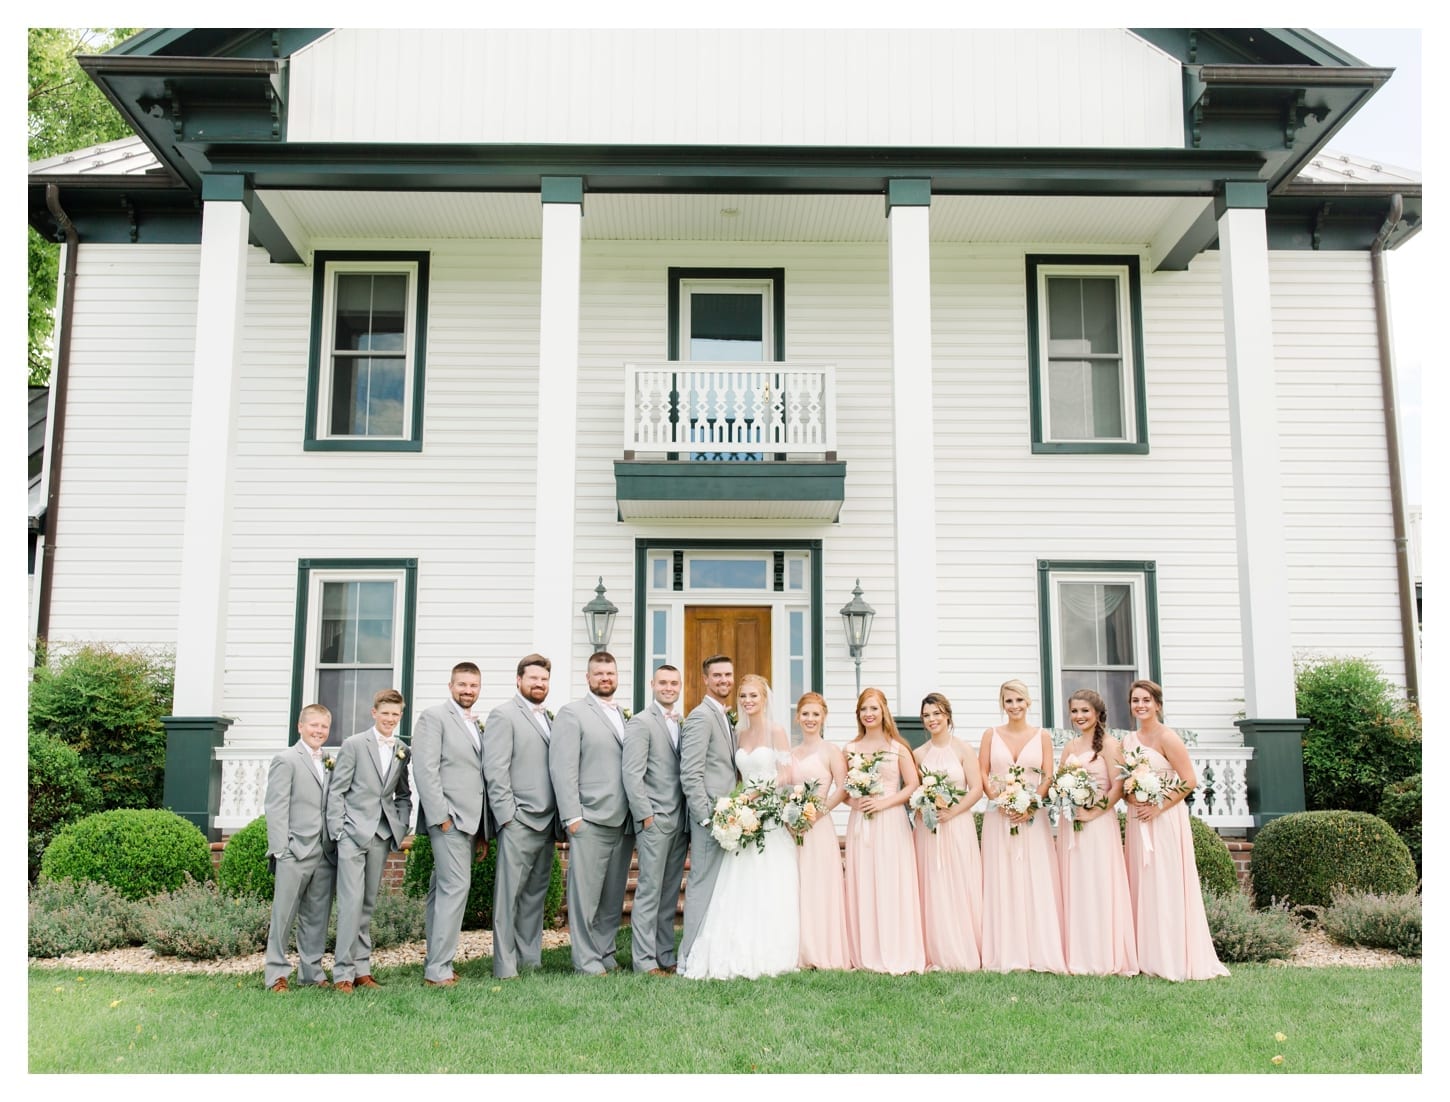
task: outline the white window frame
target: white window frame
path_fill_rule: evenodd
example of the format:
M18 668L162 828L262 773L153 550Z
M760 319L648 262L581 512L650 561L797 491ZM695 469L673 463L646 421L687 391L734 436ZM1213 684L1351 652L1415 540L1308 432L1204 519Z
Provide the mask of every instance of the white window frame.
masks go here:
M1042 434L1044 442L1062 444L1106 444L1135 442L1136 410L1137 396L1133 369L1137 335L1132 324L1131 293L1127 264L1099 264L1044 264L1037 267L1039 362L1035 365L1042 394ZM1122 402L1121 417L1125 434L1118 436L1060 436L1053 433L1051 422L1051 374L1049 367L1052 360L1075 358L1067 355L1053 356L1051 349L1049 283L1053 277L1113 279L1116 290L1116 309L1120 345L1117 355ZM1090 361L1092 355L1084 353L1081 358Z
M1043 688L1043 723L1049 727L1056 728L1065 726L1061 711L1066 699L1059 699L1064 669L1064 644L1061 627L1061 587L1064 583L1079 584L1128 585L1133 606L1132 613L1134 656L1133 679L1151 676L1154 659L1149 621L1150 608L1147 571L1141 568L1087 570L1066 568L1047 570L1048 618L1050 664L1046 676L1051 679ZM1125 701L1105 701L1109 714L1110 727L1129 728ZM1116 671L1123 668L1103 665L1091 668Z
M313 568L309 573L305 625L305 640L303 666L304 704L320 700L320 676L324 668L319 658L322 611L322 588L324 584L385 581L394 583L393 599L392 686L399 689L403 670L405 623L406 570L402 568L356 569ZM328 664L327 669L373 669L382 667L372 663ZM332 731L328 743L333 744L356 732L350 731Z
M678 338L681 362L694 362L691 353L691 324L693 295L698 292L704 293L753 294L759 296L761 302L762 336L761 340L762 354L760 360L724 361L718 362L761 363L774 363L775 335L775 320L773 316L774 280L769 278L747 279L691 277L681 279L679 286L680 301Z

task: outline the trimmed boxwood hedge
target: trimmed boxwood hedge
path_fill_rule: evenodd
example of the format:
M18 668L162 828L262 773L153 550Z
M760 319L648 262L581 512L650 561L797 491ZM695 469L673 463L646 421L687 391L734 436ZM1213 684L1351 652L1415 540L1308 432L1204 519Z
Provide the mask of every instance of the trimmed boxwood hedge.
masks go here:
M1396 894L1415 891L1417 877L1409 849L1389 825L1377 816L1354 811L1316 811L1288 814L1267 824L1257 834L1251 856L1251 875L1257 904L1262 908L1276 899L1297 906L1329 906L1336 886L1352 891Z
M1378 811L1379 816L1391 825L1408 846L1416 867L1417 875L1423 876L1422 853L1422 775L1417 773L1401 781L1386 786Z
M497 842L489 845L486 856L475 855L470 888L463 921L463 929L490 929L494 923L492 912L497 854ZM421 831L414 835L405 866L403 889L406 895L417 898L426 896L433 869L433 861L430 839L426 832ZM546 928L552 925L563 899L564 878L561 860L556 848L553 854L549 885L544 902L544 923Z
M231 896L250 896L270 901L275 891L275 876L269 868L265 816L255 819L227 839L217 873L218 885L224 893Z
M76 879L110 884L128 899L138 899L180 887L189 875L196 881L210 880L212 869L208 841L198 828L170 810L118 809L90 815L64 828L46 850L42 860L41 875L51 879Z
M1201 887L1204 891L1220 895L1238 892L1239 887L1237 876L1232 858L1226 845L1220 836L1203 820L1190 814L1190 822L1194 848L1195 860Z

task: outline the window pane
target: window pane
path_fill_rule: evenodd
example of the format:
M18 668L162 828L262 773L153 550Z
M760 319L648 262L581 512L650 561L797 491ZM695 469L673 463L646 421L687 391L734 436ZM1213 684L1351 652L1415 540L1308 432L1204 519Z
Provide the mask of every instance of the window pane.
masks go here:
M793 657L803 655L804 651L804 613L792 611L789 616L790 653Z
M407 275L402 273L375 274L367 273L342 273L337 276L334 350L402 352L406 325Z
M1128 686L1139 676L1135 670L1078 670L1063 668L1061 680L1061 689L1055 726L1068 729L1072 728L1069 709L1069 697L1075 691L1086 688L1096 690L1103 699L1107 713L1106 721L1109 728L1130 729L1134 726L1128 711Z
M727 560L691 559L689 566L689 584L694 588L766 589L768 576L767 567L765 560Z
M359 670L319 670L318 675L318 700L332 711L332 721L326 745L338 745L351 734L366 730L372 725L371 714L372 699L376 692L393 686L393 669L387 668Z
M320 623L319 662L331 664L355 661L356 583L342 582L323 583L323 612Z
M327 582L323 584L318 661L324 664L347 664L351 663L388 664L393 661L393 608L395 583L388 581L370 582Z
M658 660L655 665L664 662L668 653L668 640L667 636L668 614L666 610L653 610L651 614L651 652Z
M754 293L724 293L692 292L690 298L690 331L689 338L690 358L697 360L742 361L758 362L766 359L763 329L763 295Z
M652 588L664 590L669 588L669 560L662 558L657 558L651 561L652 579Z
M804 561L800 559L793 559L788 562L788 588L792 590L803 590Z
M1091 389L1091 364L1085 361L1054 361L1049 362L1048 395L1049 437L1053 439L1086 439L1093 435L1089 425L1092 398Z
M1077 277L1055 276L1047 279L1049 341L1083 341L1085 352L1114 355L1120 352L1117 305L1117 279L1105 277Z
M335 357L329 430L332 435L365 436L401 436L403 432L405 362L402 358L354 357Z
M1095 585L1080 583L1061 583L1059 587L1059 620L1061 636L1061 661L1063 666L1093 665L1099 663L1098 638L1098 611Z
M1102 624L1102 662L1107 665L1120 666L1135 664L1134 623L1130 585L1108 585L1101 587L1100 601L1104 610Z
M1091 379L1091 405L1093 428L1091 435L1098 438L1120 438L1124 437L1123 424L1123 408L1120 363L1099 361L1092 364Z

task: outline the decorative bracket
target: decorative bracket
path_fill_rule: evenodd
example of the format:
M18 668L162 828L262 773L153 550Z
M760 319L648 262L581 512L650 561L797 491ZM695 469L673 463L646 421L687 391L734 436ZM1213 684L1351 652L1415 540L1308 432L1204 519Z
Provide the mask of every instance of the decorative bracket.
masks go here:
M1315 212L1311 234L1311 248L1317 252L1321 247L1322 234L1334 203L1330 201L1320 205Z
M1202 126L1205 113L1210 101L1210 94L1206 89L1194 104L1192 109L1191 130L1192 148L1201 148Z
M1309 107L1305 104L1307 91L1299 88L1294 94L1292 100L1285 101L1284 138L1284 145L1287 150L1293 148L1296 133L1303 128L1308 118L1313 117L1317 123L1322 123L1329 114L1328 108L1323 106Z
M124 194L119 197L119 204L125 213L127 220L130 243L137 243L139 236L139 230L135 206Z

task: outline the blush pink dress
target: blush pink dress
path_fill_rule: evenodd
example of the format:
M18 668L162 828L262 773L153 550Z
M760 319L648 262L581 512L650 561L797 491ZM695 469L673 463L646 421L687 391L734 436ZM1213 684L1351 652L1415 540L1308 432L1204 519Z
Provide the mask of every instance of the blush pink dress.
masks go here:
M1027 970L1066 973L1061 936L1061 906L1059 874L1051 827L1046 812L1038 809L1031 822L1021 824L1017 836L1012 836L1006 814L993 808L985 813L981 841L983 882L982 968L991 971ZM1050 769L1051 763L1042 763L1040 730L1029 738L1015 762L999 730L994 730L990 750L990 774L1004 777L1010 764L1018 764L1032 768ZM1029 772L1028 782L1041 779Z
M847 942L844 882L841 851L834 824L828 816L804 835L802 845L796 848L800 890L800 968L847 970L851 968L851 958ZM791 782L796 785L812 779L820 781L819 791L823 798L829 795L832 784L831 772L824 751L818 750L792 762Z
M920 973L926 968L916 863L905 808L898 806L877 813L869 821L858 809L851 812L846 832L845 877L848 946L854 967L888 974ZM899 753L888 756L880 772L886 797L901 789Z
M973 971L981 968L982 865L973 815L966 811L948 822L939 823L935 834L918 822L913 831L921 893L925 951L928 970ZM958 788L967 789L965 772L956 754L949 748L929 745L919 762L922 770L944 771Z
M1111 810L1085 823L1079 832L1065 819L1058 822L1057 846L1062 888L1064 958L1071 974L1132 975L1138 972L1137 950L1122 843L1116 812ZM1111 788L1107 760L1100 754L1094 756L1089 752L1066 755L1064 762L1086 768L1094 776L1104 794Z
M1197 871L1186 802L1182 800L1147 824L1137 821L1130 812L1126 826L1126 855L1127 875L1136 929L1138 964L1141 972L1175 981L1209 979L1230 974L1217 958L1207 923ZM1165 774L1172 770L1166 758L1156 750L1144 746L1154 770ZM1134 730L1123 739L1125 752L1143 746Z

